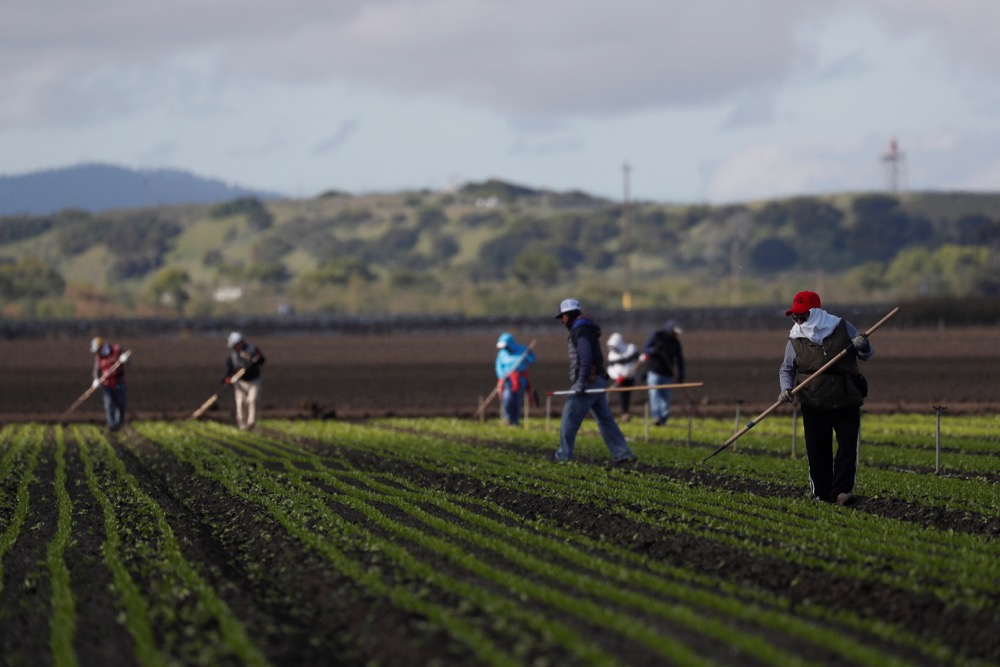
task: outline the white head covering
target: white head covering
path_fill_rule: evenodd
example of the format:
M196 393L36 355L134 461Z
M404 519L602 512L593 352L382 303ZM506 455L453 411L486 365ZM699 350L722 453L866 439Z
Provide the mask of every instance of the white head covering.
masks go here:
M816 344L821 344L824 339L829 336L842 319L830 314L821 308L812 308L809 312L809 317L806 322L796 323L791 327L789 338L805 338Z

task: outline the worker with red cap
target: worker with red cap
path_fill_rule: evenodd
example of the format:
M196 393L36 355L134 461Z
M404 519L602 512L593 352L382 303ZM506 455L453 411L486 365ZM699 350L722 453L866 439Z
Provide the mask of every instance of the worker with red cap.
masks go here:
M844 505L853 502L858 464L858 439L860 431L861 407L867 394L867 382L859 370L858 360L869 360L875 353L865 333L859 333L853 324L824 310L819 295L811 290L795 294L791 308L785 312L793 321L779 373L780 399L791 403L796 395L800 401L809 467L811 494L818 500ZM791 390L812 375L845 348L850 351L793 395ZM833 453L833 435L837 438L837 452Z

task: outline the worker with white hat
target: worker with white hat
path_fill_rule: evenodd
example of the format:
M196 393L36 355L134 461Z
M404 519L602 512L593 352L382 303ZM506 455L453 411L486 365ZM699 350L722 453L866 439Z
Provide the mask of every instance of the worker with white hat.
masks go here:
M262 351L244 338L240 332L234 331L228 335L227 344L230 351L226 361L226 374L222 382L233 386L236 405L237 424L241 431L254 428L256 421L256 406L260 389L260 368L266 361Z
M576 435L586 415L593 412L600 432L611 455L613 465L627 465L636 461L637 457L627 445L625 438L613 417L606 393L602 391L608 387L608 376L600 342L601 330L592 317L582 314L580 303L574 299L563 299L555 319L560 319L569 332L568 345L571 391L563 410L560 428L560 444L553 457L556 462L567 462L573 460Z

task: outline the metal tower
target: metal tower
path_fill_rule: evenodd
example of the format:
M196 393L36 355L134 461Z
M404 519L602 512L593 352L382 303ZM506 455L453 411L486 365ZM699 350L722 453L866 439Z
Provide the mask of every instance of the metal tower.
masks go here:
M888 186L890 191L894 193L898 192L900 188L900 179L904 158L904 153L898 149L897 139L894 137L890 139L888 151L881 156L881 161L885 164Z

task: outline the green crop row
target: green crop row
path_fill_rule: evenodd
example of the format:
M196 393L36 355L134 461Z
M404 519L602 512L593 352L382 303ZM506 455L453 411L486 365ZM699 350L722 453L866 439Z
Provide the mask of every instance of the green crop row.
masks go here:
M541 483L554 493L604 506L635 507L618 511L639 522L647 522L652 514L659 521L684 522L686 531L733 544L756 553L783 558L793 557L797 563L855 577L872 578L903 589L926 589L929 585L944 599L980 607L996 589L996 581L984 581L979 573L993 569L1000 552L976 535L941 536L930 530L917 531L909 524L855 512L831 514L831 507L808 501L695 488L657 475L631 475L608 485L605 470L592 466L576 466L571 476L552 466L524 465L524 455L507 449L452 447L446 463L463 463L471 475L495 477L522 490L536 490ZM403 457L435 466L404 440L419 441L423 449L433 445L435 453L449 450L449 445L432 436L421 438L405 433L403 443L393 438L379 449L384 455ZM361 440L365 447L379 446L377 437L367 437ZM819 545L811 551L802 547L809 544ZM914 562L914 552L921 556Z
M43 429L37 425L30 425L19 429L9 426L5 427L3 434L4 449L0 463L0 477L3 481L3 495L0 499L0 507L3 511L0 515L0 591L7 582L3 575L3 559L15 544L24 526L30 507L29 487L34 480L34 473L40 456L43 434Z
M456 419L385 419L363 422L265 420L251 433L212 421L136 422L113 436L94 426L0 426L0 590L28 599L4 573L3 564L34 565L52 584L32 613L47 623L52 664L82 665L78 633L89 617L79 617L80 554L92 553L114 601L108 610L132 643L122 661L146 665L262 665L282 661L289 638L331 646L363 637L371 617L352 619L350 631L337 624L361 602L361 614L387 612L416 637L445 637L451 655L489 665L662 663L684 665L742 664L987 665L1000 653L990 626L1000 627L1000 550L993 527L977 533L970 526L995 525L1000 509L993 479L995 419L963 420L962 445L953 444L951 475L935 475L914 461L929 451L921 441L930 421L865 416L860 494L869 500L847 508L812 501L807 497L806 461L789 456L791 417L764 421L729 450L703 464L703 458L734 431L731 420L700 420L652 430L633 422L624 428L640 461L629 469L610 467L607 449L590 421L580 432L575 463L551 463L558 436L537 420L520 429ZM894 517L899 507L979 517L953 532ZM335 610L282 616L292 606L314 604L314 589L338 598ZM12 632L14 616L0 616L0 633ZM837 589L854 592L847 598L826 597ZM82 526L102 526L96 540ZM308 578L323 571L325 587ZM16 650L4 660L25 662Z
M126 611L127 627L135 642L137 656L146 665L168 665L172 663L215 665L231 656L237 656L243 664L262 665L267 663L246 635L244 629L213 590L186 559L161 506L144 491L97 429L93 427L75 427L71 430L78 443L85 467L88 487L103 511L106 539L103 553ZM192 637L194 629L200 629L201 637Z
M819 625L801 622L785 612L747 605L745 600L709 594L693 586L590 558L586 552L568 547L562 539L536 536L529 551L522 547L525 531L464 511L457 500L423 490L405 490L405 480L393 476L347 469L343 460L327 460L286 444L204 425L198 429L206 437L176 451L192 463L211 460L210 474L267 489L282 496L295 495L297 508L311 499L342 506L364 516L367 521L394 536L390 543L378 545L382 550L401 541L429 549L459 569L512 590L518 597L612 628L675 661L688 665L698 657L678 642L660 637L653 626L646 627L640 619L650 615L734 646L761 661L795 665L798 660L752 633L741 632L738 625L715 618L737 618L740 624L759 624L829 646L832 636ZM887 664L894 659L842 638L838 648L859 664ZM387 504L408 515L419 527L390 518L382 508ZM487 561L474 557L463 544L495 554ZM539 539L546 543L547 558L539 558ZM575 570L556 563L572 558ZM275 479L277 464L286 469ZM419 507L433 503L434 513ZM567 648L581 645L576 636ZM674 599L669 605L661 600L664 595ZM604 602L588 602L589 595ZM487 524L495 534L483 532ZM168 436L175 443L180 434ZM527 579L520 572L531 573Z
M891 559L911 549L926 551L928 539L934 549L944 549L960 555L975 554L982 544L973 539L957 546L949 546L950 539L935 540L929 533L908 534L912 527L901 523L898 533L909 540L903 547L889 538L880 546L886 553L859 557L854 551L866 542L853 538L850 544L838 550L832 565L820 554L806 558L798 545L836 543L855 534L866 522L877 524L872 533L884 534L884 524L894 524L869 517L843 518L832 538L828 528L817 527L817 519L829 520L831 508L799 500L794 511L804 513L796 533L788 539L792 553L767 543L773 536L768 533L790 509L777 500L774 507L757 502L761 498L750 498L736 511L730 508L734 494L692 489L681 483L661 482L641 476L615 476L609 485L609 473L596 466L553 466L539 463L540 459L515 452L444 438L439 434L423 436L410 433L372 433L370 429L338 425L297 423L281 424L281 428L346 447L374 450L382 457L402 459L432 469L446 469L482 479L484 485L508 487L555 498L571 498L594 505L599 511L615 511L639 524L649 522L661 526L684 526L685 531L696 531L705 538L732 542L735 546L789 560L791 564L833 569L847 577L872 577L873 559L879 568L889 568L891 573L873 575L913 591L922 585L911 580L914 575L925 584L942 576L937 567L948 558L930 555L927 562L907 557L898 562ZM980 605L984 594L996 594L996 580L977 593L977 564L984 564L988 571L995 571L994 555L976 556L979 562L966 567L960 560L951 573L955 580L974 589L966 595L943 588L939 591L954 601ZM771 513L766 529L754 534L754 525L759 515ZM929 649L929 643L910 636L910 641ZM458 430L466 429L466 425L456 424Z
M767 419L736 442L737 448L729 448L703 464L702 460L731 435L732 431L721 430L725 422L705 420L707 426L716 426L709 434L720 433L717 439L712 439L699 430L691 445L661 436L646 442L642 437L641 426L626 425L625 433L642 462L684 470L692 470L756 481L760 483L801 488L804 496L807 489L807 465L804 458L804 443L800 442L799 458L790 458L788 431ZM892 459L880 455L888 449L867 446L864 441L861 448L862 464L859 473L859 493L878 498L890 498L958 511L995 515L1000 511L1000 499L991 484L980 475L924 474L917 469L893 466ZM541 459L554 452L559 434L538 429L502 429L469 421L440 419L436 420L389 420L382 423L403 428L417 428L471 441L488 433L490 441L536 452L532 455ZM577 454L606 460L608 454L600 441L583 437ZM982 468L993 467L1000 458L1000 447L993 454L973 457ZM983 438L994 438L991 420L980 420L980 432ZM865 418L874 425L881 419L880 415ZM945 470L949 471L949 458L944 456ZM592 428L585 427L580 433L593 432Z

